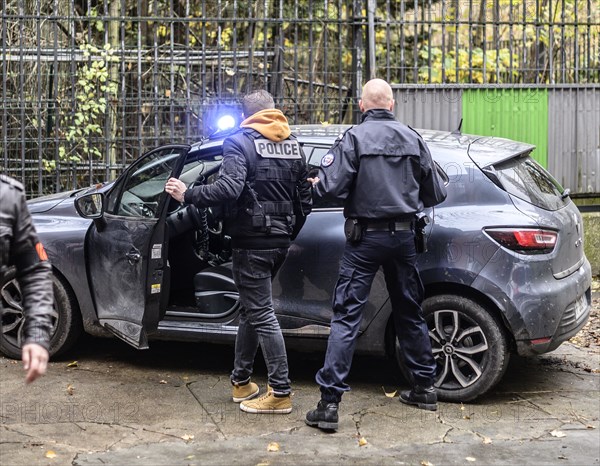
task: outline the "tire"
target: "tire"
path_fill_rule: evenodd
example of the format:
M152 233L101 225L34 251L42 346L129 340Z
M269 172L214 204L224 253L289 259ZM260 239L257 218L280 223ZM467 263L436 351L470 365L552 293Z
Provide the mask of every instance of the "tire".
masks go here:
M487 392L499 382L507 367L510 355L504 329L492 314L479 304L469 299L453 295L441 295L428 298L422 304L424 317L427 323L433 351L437 366L436 386L439 400L457 402L471 401ZM399 344L396 337L395 355L404 376L410 381L410 375L404 364Z
M82 332L82 323L81 316L73 294L69 287L57 275L52 276L54 296L54 313L52 317L52 327L49 350L50 356L58 356L71 348ZM15 276L16 269L12 268L5 274L4 280L0 285L0 297L4 311L2 318L2 338L0 338L0 351L9 358L21 359L21 347L19 343L19 336L22 331L23 320L21 291Z

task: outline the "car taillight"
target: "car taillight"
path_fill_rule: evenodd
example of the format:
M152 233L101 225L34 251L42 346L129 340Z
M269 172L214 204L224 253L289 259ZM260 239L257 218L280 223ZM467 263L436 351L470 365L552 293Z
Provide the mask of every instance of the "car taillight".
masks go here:
M509 249L520 252L529 253L549 253L554 249L557 239L557 232L551 230L539 229L517 228L489 228L484 231L493 239L503 246Z

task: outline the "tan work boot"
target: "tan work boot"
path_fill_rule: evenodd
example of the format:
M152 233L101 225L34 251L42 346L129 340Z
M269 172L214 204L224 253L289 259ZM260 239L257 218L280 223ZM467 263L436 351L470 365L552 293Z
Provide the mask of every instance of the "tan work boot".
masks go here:
M268 385L267 393L256 399L244 401L240 405L240 409L246 412L264 414L286 414L291 413L292 410L291 395L282 396L278 397L274 395L272 388Z
M259 393L259 389L258 385L252 382L242 385L233 383L233 393L232 397L234 402L239 403L256 397Z

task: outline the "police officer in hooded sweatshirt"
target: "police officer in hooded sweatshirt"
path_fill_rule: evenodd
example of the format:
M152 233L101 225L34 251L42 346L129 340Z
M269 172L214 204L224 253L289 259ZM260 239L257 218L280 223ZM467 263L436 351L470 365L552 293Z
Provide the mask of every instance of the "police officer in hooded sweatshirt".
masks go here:
M0 285L6 282L6 274L12 265L16 267L16 277L22 293L24 322L22 333L22 360L26 375L26 382L30 383L45 373L49 356L49 345L52 326L51 317L53 310L53 292L51 276L51 268L45 251L38 238L27 207L23 185L17 181L5 175L0 175ZM3 338L2 328L2 304L0 300L0 338Z
M322 394L316 409L307 413L306 422L309 426L335 430L338 426L338 406L344 392L351 388L345 383L349 373L362 316L362 310L368 299L372 282L377 271L382 266L391 303L395 327L406 363L414 382L412 390L401 393L399 401L429 410L437 410L437 396L433 386L436 368L426 324L422 314L423 286L416 266L415 217L425 208L441 203L446 197L445 187L439 178L427 146L419 134L396 120L392 112L394 103L392 90L388 83L380 79L373 79L364 86L359 106L363 114L361 123L347 131L322 159L318 177L312 179L315 195L343 199L347 241L340 265L339 278L334 291L331 327L324 364L315 377Z
M233 401L239 403L241 410L252 413L288 414L292 411L291 393L286 350L281 330L273 309L271 282L285 260L291 240L297 235L312 207L311 183L307 179L306 159L298 142L292 134L286 118L281 111L274 108L273 98L267 91L258 90L243 97L242 104L245 119L240 125L240 130L226 139L223 145L223 160L218 179L212 184L187 189L180 180L171 178L164 189L176 200L201 207L225 204L225 231L232 239L232 267L233 277L239 292L241 307L235 347L234 367L231 377L233 388ZM260 389L251 379L254 358L260 344L268 371L268 384L266 394L257 398Z

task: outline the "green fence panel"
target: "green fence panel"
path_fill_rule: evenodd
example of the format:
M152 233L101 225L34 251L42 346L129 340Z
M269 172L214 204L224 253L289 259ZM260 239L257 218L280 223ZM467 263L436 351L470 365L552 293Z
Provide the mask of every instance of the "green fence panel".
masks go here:
M466 89L463 91L462 108L463 120L462 133L502 137L537 145L531 156L543 166L547 168L548 143L548 94L547 89L539 88L519 88L515 89L499 88L486 88L482 89Z

